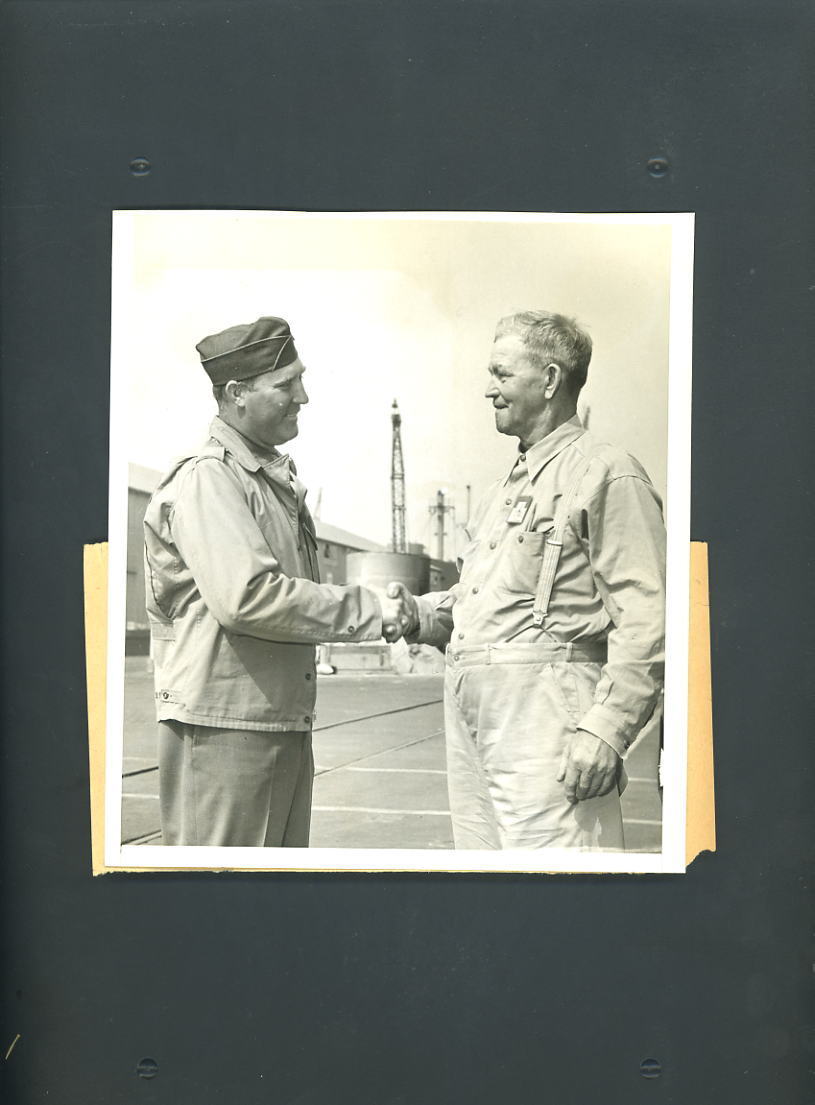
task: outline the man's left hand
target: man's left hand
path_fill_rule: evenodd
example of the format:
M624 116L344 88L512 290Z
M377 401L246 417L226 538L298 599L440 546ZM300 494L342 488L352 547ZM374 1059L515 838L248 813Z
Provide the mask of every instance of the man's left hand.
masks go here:
M573 803L601 796L609 792L617 781L621 760L619 756L610 745L587 731L577 730L563 751L557 780L563 782L568 802Z

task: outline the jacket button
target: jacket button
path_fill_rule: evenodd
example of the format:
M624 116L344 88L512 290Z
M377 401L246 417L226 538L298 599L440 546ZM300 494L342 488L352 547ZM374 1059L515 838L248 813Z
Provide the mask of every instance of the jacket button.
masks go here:
M162 693L162 698L166 701L169 697L169 692L165 691L163 692Z
M508 498L508 499L505 500L505 505L509 506L512 502L512 500Z
M479 587L478 586L474 586L472 589L472 593L476 595L479 591Z
M306 723L310 723L311 721L311 717L307 715L305 716L304 717L304 722Z
M308 681L310 681L312 677L311 673L306 673L305 675L305 679Z
M458 634L458 638L461 639L463 639L465 635L464 632L459 632Z
M489 549L493 550L497 547L497 543L495 541L491 541L489 545Z
M347 632L351 633L355 632L356 628L354 625L349 625L347 629Z
M524 537L522 534L518 536L518 539L519 543L523 543L524 539Z

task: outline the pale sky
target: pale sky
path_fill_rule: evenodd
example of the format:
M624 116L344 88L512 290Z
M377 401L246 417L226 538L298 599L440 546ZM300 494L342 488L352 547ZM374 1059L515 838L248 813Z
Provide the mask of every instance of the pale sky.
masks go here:
M661 494L665 494L671 237L669 222L582 222L488 216L400 218L263 213L259 212L117 212L114 223L113 371L116 400L112 433L125 437L128 461L159 470L203 441L216 408L194 345L204 336L266 314L288 319L306 372L310 403L300 414L300 436L284 447L295 459L313 510L321 491L321 519L386 545L390 537L391 402L396 398L401 409L409 540L422 542L435 555L429 507L440 487L447 491L458 524L466 518L466 484L472 485L473 504L487 485L507 471L518 443L495 432L491 404L483 396L496 320L515 311L538 308L574 315L593 337L594 353L581 406L591 406L591 431L626 448L643 463Z

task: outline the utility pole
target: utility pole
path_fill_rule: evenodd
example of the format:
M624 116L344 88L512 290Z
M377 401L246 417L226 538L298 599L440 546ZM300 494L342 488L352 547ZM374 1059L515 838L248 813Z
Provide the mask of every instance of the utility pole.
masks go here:
M437 558L444 561L445 514L454 512L455 508L453 505L447 505L445 501L445 491L441 488L437 493L435 503L430 505L429 509L431 514L435 516L436 528L436 538Z
M392 455L391 478L392 513L392 551L402 553L407 552L405 516L406 511L405 502L405 481L401 437L401 418L395 398L392 405L391 419L392 423Z

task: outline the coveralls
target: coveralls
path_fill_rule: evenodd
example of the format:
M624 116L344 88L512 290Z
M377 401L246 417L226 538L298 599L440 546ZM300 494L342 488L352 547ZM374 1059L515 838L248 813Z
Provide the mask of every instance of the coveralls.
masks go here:
M382 634L381 607L374 594L360 587L320 584L314 524L305 505L305 490L288 455L260 458L245 437L216 417L206 447L196 456L181 461L166 475L149 502L144 520L147 609L151 628L159 741L160 803L164 844L271 846L308 846L313 770L311 735L316 694L315 647L319 642L378 640Z
M623 849L620 787L603 796L570 804L557 777L563 749L578 728L594 734L623 756L659 704L664 674L665 533L660 500L640 463L619 448L594 438L575 416L517 458L508 476L489 489L475 514L461 561L461 580L449 591L420 597L417 640L447 646L445 684L448 783L456 848L562 848ZM563 540L548 607L539 625L534 615L547 539L553 537L562 503Z

